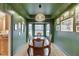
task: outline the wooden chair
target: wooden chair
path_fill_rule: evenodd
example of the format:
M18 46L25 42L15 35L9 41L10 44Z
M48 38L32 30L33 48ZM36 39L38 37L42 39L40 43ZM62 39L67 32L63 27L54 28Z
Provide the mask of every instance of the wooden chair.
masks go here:
M27 51L29 56L30 56L30 48L34 49L33 50L33 56L44 56L44 49L47 48L49 49L49 51L48 55L50 55L50 45L44 46L44 39L37 38L39 39L33 39L33 46L29 45L29 47Z
M44 56L44 40L41 40L39 37L38 39L34 39L33 42L33 47L34 45L33 51L33 55L36 56Z

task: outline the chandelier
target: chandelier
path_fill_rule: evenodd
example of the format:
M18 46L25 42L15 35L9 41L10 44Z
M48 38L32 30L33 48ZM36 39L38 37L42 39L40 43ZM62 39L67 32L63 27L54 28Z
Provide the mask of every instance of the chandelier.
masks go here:
M45 20L45 15L43 13L39 13L35 16L35 20L41 22Z

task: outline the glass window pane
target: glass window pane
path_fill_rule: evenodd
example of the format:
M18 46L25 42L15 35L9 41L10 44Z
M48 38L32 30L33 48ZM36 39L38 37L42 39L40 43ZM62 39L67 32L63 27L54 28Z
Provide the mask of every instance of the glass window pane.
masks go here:
M32 24L29 24L29 35L33 36L32 35Z
M41 35L45 35L43 33L44 28L43 25L39 25L35 24L35 34L36 36L39 31L41 34Z
M47 24L46 27L46 36L49 36L50 32L50 24Z

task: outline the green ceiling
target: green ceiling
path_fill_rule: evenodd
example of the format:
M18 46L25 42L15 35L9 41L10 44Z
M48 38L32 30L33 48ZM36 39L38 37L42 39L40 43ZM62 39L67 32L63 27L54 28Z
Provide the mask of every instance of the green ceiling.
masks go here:
M2 9L9 9L7 10L11 9L15 11L23 17L25 18L32 19L30 15L35 15L40 12L44 13L46 15L52 15L49 17L53 19L54 18L55 18L67 9L69 9L67 8L73 5L69 3L9 3L7 4L1 4L0 7ZM41 8L39 8L39 4L41 4ZM1 5L2 5L2 6L1 7Z
M63 5L61 4L49 4L45 3L47 4L43 3L45 4L38 3L39 4L35 4L31 3L33 4L28 4L26 5L26 9L29 14L34 15L40 12L44 13L45 15L49 15L55 12L55 10L56 10L61 6ZM41 4L41 8L39 8L39 5Z

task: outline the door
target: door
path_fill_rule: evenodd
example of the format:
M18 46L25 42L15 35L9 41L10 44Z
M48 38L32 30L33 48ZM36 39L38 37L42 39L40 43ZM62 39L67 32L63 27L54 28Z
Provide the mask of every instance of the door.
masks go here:
M11 19L11 15L7 13L4 13L2 16L0 15L2 18L0 18L0 54L1 56L5 56L9 55L9 54L10 49L9 51L10 48L9 44L10 46L10 33L9 35L10 31L11 26L10 28L11 23L10 25L11 21L10 23ZM3 13L3 12L2 11L2 13Z

